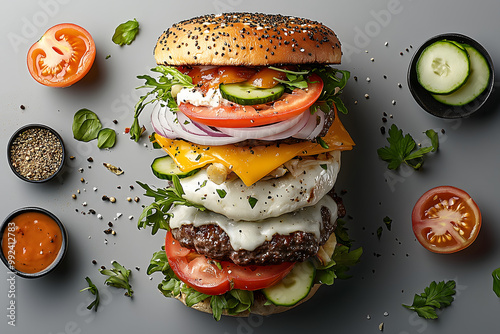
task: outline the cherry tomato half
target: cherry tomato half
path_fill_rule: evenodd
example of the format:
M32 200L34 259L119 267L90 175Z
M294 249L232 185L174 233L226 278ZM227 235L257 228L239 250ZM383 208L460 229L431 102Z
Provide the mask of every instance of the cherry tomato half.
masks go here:
M237 289L254 291L268 287L278 282L286 276L294 266L294 263L285 263L277 265L261 266L239 266L229 261L219 261L218 263L189 249L182 247L178 241L173 238L171 232L167 232L165 243L166 245L165 250L169 264L176 275L180 280L199 292L211 295L220 295L232 289Z
M481 213L477 205L471 197L464 191L455 187L449 186L439 186L428 191L422 195L415 205L412 214L412 224L414 233L420 243L428 250L438 253L453 253L468 247L476 238L479 232L482 222Z
M43 36L36 43L32 45L28 52L27 61L29 72L36 81L44 85L54 87L66 87L75 83L85 76L91 68L95 58L96 51L95 44L89 32L79 26L74 24L64 23L55 26L47 30Z
M259 105L241 105L237 104L225 105L221 105L216 107L204 106L195 106L189 103L179 103L179 110L191 119L200 123L211 126L220 127L251 127L269 124L289 119L301 114L314 104L321 94L323 87L323 83L321 79L318 75L314 74L309 77L310 82L307 90L300 89L296 89L291 93L284 93L281 98L269 104Z

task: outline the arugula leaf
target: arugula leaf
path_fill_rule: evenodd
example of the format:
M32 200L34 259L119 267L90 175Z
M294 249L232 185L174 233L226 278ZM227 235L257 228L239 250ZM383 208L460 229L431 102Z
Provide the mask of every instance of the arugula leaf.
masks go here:
M116 29L112 37L112 41L116 44L121 46L125 45L130 45L134 40L139 31L139 23L134 17L134 19L120 24Z
M80 290L80 292L86 291L87 290L91 292L95 297L94 301L90 303L87 307L88 310L91 310L93 307L95 312L97 312L100 300L98 288L94 284L89 277L84 277L87 282L89 286L85 288Z
M493 290L497 296L498 297L500 297L500 268L496 268L492 273L493 279Z
M403 131L399 129L394 123L388 131L389 135L387 139L390 145L378 149L377 152L381 159L389 163L387 168L395 170L403 163L417 170L421 167L424 161L424 155L430 152L437 152L439 144L437 133L432 129L425 132L427 136L431 139L431 146L427 147L422 147L416 150L416 143L410 134L403 135Z
M424 289L424 293L419 295L415 294L412 306L408 305L402 304L405 308L415 311L421 317L428 319L437 319L438 317L435 309L441 309L450 305L454 299L453 296L456 292L455 290L456 284L454 280L450 280L445 283L444 281L437 283L434 280L429 286Z
M203 206L190 202L182 197L184 194L183 188L177 175L173 175L172 180L172 186L164 189L153 189L149 186L138 181L136 181L142 188L146 190L145 196L154 198L154 202L144 208L138 220L138 228L146 228L147 226L151 226L153 236L160 229L168 230L169 228L168 222L171 216L172 215L168 212L172 206L178 205L191 206L203 211L206 209Z
M76 140L87 142L91 140L96 139L102 127L102 125L97 115L92 111L88 109L79 109L75 114L73 119L72 128L73 135Z
M333 107L335 105L338 111L344 114L348 114L348 111L341 99L340 96L350 77L350 71L341 70L328 66L324 66L322 67L316 67L312 69L312 72L320 76L324 85L323 90L317 102L311 107L311 111L315 112L318 108L325 112L329 112Z
M189 76L183 74L174 67L159 65L151 69L152 72L159 73L159 78L157 79L147 75L141 75L136 78L147 80L146 81L145 85L138 87L137 89L145 88L150 89L145 95L141 96L134 109L134 121L130 128L131 139L138 141L143 132L143 127L140 126L139 121L139 116L146 106L155 102L165 102L168 107L171 111L177 111L178 107L176 101L171 92L172 86L178 85L184 88L192 88L195 86Z
M99 131L97 139L98 139L98 143L97 144L98 148L110 148L114 146L116 141L116 132L112 129L108 128L104 128Z
M133 296L133 291L131 286L129 282L129 278L131 273L131 271L121 265L116 261L113 261L112 264L114 268L112 269L101 269L100 272L103 275L110 276L103 282L107 285L115 287L120 288L126 289L128 291L124 295L131 297Z

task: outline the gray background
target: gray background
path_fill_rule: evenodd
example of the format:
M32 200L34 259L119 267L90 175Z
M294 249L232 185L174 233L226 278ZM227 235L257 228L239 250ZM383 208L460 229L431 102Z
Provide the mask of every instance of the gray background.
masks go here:
M102 333L106 331L132 333L143 331L175 333L258 333L322 331L326 333L377 333L383 321L385 333L457 333L498 331L500 302L492 290L491 270L500 267L498 191L500 120L496 91L484 111L469 118L449 121L431 116L418 107L407 90L406 71L413 52L428 38L444 32L458 32L477 39L488 51L496 64L500 59L500 45L498 41L500 1L488 1L263 1L223 0L201 1L85 1L67 0L3 1L0 35L2 67L0 110L0 129L1 217L22 206L41 206L53 212L66 224L70 237L70 248L63 265L55 272L39 280L16 279L16 328L7 325L8 290L6 269L0 268L0 333ZM161 279L159 273L150 279L145 272L152 253L160 249L164 234L151 236L149 231L137 230L136 223L142 204L150 203L137 185L130 191L136 180L162 186L149 170L152 159L162 153L152 149L145 137L138 145L122 133L131 124L133 107L141 92L134 89L144 82L135 78L154 66L153 47L160 33L177 21L199 15L224 11L255 11L307 17L322 22L335 30L344 46L343 67L359 78L357 82L351 79L343 97L350 111L342 120L358 145L354 150L345 154L337 188L347 190L344 199L349 214L351 235L364 250L362 262L351 271L353 278L324 288L308 303L284 314L244 319L225 318L216 323L210 316L189 309L174 300L164 298L155 288ZM415 240L411 228L411 210L418 197L429 188L443 184L454 185L468 191L480 206L483 216L483 225L479 238L470 248L452 255L439 255L428 252ZM95 66L84 80L69 88L57 89L41 86L29 76L26 66L26 51L47 28L62 22L73 22L86 28L94 37L97 47ZM63 137L68 153L77 159L67 162L63 177L48 184L28 184L16 178L6 163L6 143L16 128L29 123L43 123L56 129ZM377 156L376 149L387 143L379 128L394 123L419 141L426 140L423 131L430 129L443 130L440 151L427 157L423 170L416 172L405 169L391 173ZM452 306L444 310L437 321L425 321L402 307L401 303L412 303L413 293L421 293L430 281L456 279L457 294ZM111 127L118 132L117 146L110 150L98 150L95 142L81 143L72 139L71 126L73 114L81 108L88 108L97 113L105 127ZM104 277L97 272L100 265L108 266L113 259L132 269L133 300L122 295L123 291L103 286ZM112 43L111 37L117 24L136 17L142 27L131 46L118 47ZM97 314L84 308L91 301L90 292L78 293L86 284L84 276L90 276L100 289L102 301ZM393 219L392 231L384 230L380 240L375 236L386 215ZM102 166L103 161L111 163L126 171L122 176L114 176ZM103 234L110 220L114 225L117 236ZM102 195L115 196L118 202L112 204L101 200ZM92 208L103 216L102 221L85 212ZM393 116L385 125L382 121L383 112ZM139 203L125 201L128 196L142 198ZM79 189L81 193L75 201L70 196ZM141 118L151 132L148 116Z

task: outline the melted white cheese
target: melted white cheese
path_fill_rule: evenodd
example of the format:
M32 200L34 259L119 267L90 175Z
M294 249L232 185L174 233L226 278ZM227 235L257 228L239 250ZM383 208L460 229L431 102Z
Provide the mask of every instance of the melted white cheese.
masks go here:
M210 88L205 95L199 90L191 88L182 88L178 93L176 97L178 105L182 102L191 104L197 106L208 106L215 107L220 105L223 99L219 89Z
M295 211L301 208L314 205L333 188L340 168L340 151L331 152L332 156L329 160L318 161L313 165L309 161L298 167L294 171L276 179L262 180L248 187L239 178L217 185L208 179L206 169L203 169L192 176L180 180L185 193L184 198L194 203L199 204L212 211L220 213L233 220L255 221L271 217L277 217L283 214ZM226 195L221 197L221 193ZM253 208L250 203L254 204ZM256 202L250 198L257 200Z
M251 251L255 249L266 241L270 241L274 234L288 235L293 232L300 231L311 233L318 239L320 238L320 233L322 226L321 207L325 206L330 209L332 222L337 219L337 205L333 199L329 196L325 196L315 205L311 206L273 218L269 218L258 221L235 221L220 214L209 211L201 211L193 207L177 206L170 211L174 216L170 218L169 224L171 228L178 228L182 226L191 224L197 226L212 224L216 224L228 234L233 249L238 250L242 249Z

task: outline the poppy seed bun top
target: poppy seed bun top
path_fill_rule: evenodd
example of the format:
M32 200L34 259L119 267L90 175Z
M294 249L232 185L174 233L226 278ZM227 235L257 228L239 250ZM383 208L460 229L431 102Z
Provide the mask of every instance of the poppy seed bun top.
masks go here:
M272 15L256 13L226 13L222 14L202 16L180 22L172 26L159 37L154 54L157 63L165 65L187 65L248 66L264 66L286 64L339 64L341 60L341 45L336 35L332 30L318 22L306 19L280 15Z

